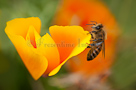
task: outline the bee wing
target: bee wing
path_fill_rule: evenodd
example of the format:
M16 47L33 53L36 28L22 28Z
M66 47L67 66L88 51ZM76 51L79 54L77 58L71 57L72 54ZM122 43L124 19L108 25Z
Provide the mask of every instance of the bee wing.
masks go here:
M106 37L105 32L103 32L103 38L102 49L102 53L105 59L105 35Z
M105 36L104 40L107 40L107 33L105 31Z
M102 46L102 53L105 59L105 41L103 41Z

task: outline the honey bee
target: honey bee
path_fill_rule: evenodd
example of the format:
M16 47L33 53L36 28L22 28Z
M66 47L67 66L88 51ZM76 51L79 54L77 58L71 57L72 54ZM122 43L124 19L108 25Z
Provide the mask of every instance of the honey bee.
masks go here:
M101 49L105 59L105 31L103 29L103 25L101 23L97 24L97 22L93 21L90 22L95 22L95 24L86 24L89 25L94 25L90 28L92 28L92 31L88 33L92 34L91 35L91 40L89 40L93 43L89 44L90 45L86 48L91 48L88 53L87 56L87 61L93 60L96 56L97 58L97 55L100 53Z

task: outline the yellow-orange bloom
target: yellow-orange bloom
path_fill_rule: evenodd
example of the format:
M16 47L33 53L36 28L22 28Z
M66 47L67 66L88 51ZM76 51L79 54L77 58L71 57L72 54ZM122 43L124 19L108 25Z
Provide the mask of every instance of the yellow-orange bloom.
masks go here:
M7 22L7 27L6 25L5 31L8 36L14 45L16 49L24 63L27 68L32 76L36 80L42 75L46 75L51 76L57 73L63 64L70 58L82 52L86 47L78 47L79 44L84 44L89 43L90 38L91 36L87 34L88 32L89 31L84 31L82 27L78 26L51 26L49 29L51 36L48 33L41 37L39 34L40 32L41 26L41 22L39 18L37 17L33 17L29 18L18 18ZM80 40L80 43L77 42Z
M90 24L91 22L89 21L95 21L98 23L102 23L104 26L104 28L103 28L106 32L107 36L107 40L105 40L105 55L106 53L105 59L103 58L101 52L94 60L90 61L87 61L87 54L90 49L86 49L81 53L75 57L71 58L72 59L68 61L68 66L69 64L70 71L75 72L84 72L84 74L89 76L94 74L97 75L102 74L110 68L113 62L115 54L115 46L117 39L118 36L120 32L120 30L118 29L116 21L114 17L110 12L108 8L99 0L65 0L60 4L62 4L59 9L57 13L55 18L54 23L58 25L78 25L82 26L85 30L91 31L91 26L85 24Z

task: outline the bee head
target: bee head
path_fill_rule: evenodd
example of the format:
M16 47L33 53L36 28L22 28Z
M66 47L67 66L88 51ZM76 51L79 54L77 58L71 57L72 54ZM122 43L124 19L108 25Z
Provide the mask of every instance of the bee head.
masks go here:
M91 27L94 28L97 30L101 30L102 27L103 29L103 25L101 24L96 24L93 26Z

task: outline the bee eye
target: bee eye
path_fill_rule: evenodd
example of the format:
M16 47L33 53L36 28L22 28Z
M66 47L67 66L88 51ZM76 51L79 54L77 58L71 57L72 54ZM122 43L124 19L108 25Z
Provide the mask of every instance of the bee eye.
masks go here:
M95 28L98 30L101 28L98 26Z

